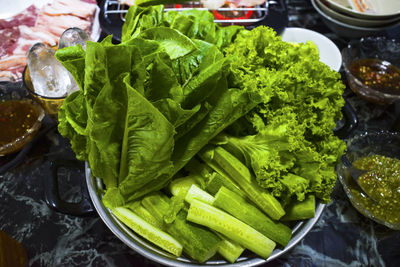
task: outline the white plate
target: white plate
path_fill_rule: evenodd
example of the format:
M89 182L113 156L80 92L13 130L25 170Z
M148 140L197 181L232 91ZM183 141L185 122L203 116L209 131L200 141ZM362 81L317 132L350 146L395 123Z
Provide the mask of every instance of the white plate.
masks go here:
M365 27L373 27L385 25L389 24L396 21L400 20L400 16L398 17L394 17L383 19L369 19L352 17L347 14L337 12L336 10L329 7L328 5L324 4L324 0L315 0L316 3L325 14L344 23L351 25Z
M388 30L397 26L400 25L400 21L396 21L387 25L372 27L365 27L355 26L344 23L329 16L323 12L317 4L315 0L311 0L312 5L317 11L321 15L324 22L327 26L331 30L338 35L344 37L351 39L358 38L366 36L375 35L381 33L386 30Z
M101 33L102 30L100 26L99 19L100 8L97 5L96 10L96 12L93 20L92 31L90 36L91 40L96 42L100 39Z
M337 46L329 39L323 35L317 32L310 30L302 28L289 27L285 29L281 36L283 41L289 42L302 43L306 43L307 41L311 41L318 47L320 57L320 61L324 63L329 66L332 70L339 71L342 64L342 59L341 54Z
M0 19L6 19L11 17L23 11L27 8L32 5L34 5L38 8L40 8L47 3L51 1L49 0L11 0L13 1L7 0L0 0L0 7L1 5L0 14Z
M345 13L352 16L360 18L369 19L378 19L394 17L400 17L400 0L368 0L368 1L372 7L374 13L369 13L361 12L353 8L349 8L348 6L354 6L351 0L322 0L325 4L339 12ZM346 5L342 4L344 3L349 3Z

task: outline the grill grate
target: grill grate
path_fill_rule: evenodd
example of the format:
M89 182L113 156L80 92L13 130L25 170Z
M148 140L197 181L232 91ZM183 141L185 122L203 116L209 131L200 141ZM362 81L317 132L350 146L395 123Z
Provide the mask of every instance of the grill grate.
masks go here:
M256 23L261 21L265 19L268 14L268 10L269 2L267 1L262 5L251 7L238 7L236 8L224 7L214 10L210 10L206 8L202 7L201 3L195 1L193 2L186 2L183 4L170 5L166 5L164 10L167 11L175 10L176 11L182 11L195 8L202 10L208 10L213 13L215 18L214 21L226 25L248 25ZM104 18L108 19L111 17L118 17L123 23L125 20L125 15L128 10L128 6L120 3L116 0L106 0L104 4ZM234 16L228 16L228 14L232 15Z

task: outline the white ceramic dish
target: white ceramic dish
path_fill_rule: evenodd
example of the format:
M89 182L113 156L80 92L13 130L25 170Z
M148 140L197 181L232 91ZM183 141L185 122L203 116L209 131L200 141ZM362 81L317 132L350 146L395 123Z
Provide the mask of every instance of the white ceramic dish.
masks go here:
M350 25L339 21L329 16L322 11L318 6L315 1L316 0L311 0L312 5L321 16L324 22L327 26L330 29L338 35L342 37L350 38L351 39L358 38L366 36L376 35L384 31L394 27L400 24L400 21L397 21L388 25L377 27L363 27Z
M368 0L372 8L372 13L361 12L355 9L352 0L323 0L323 2L333 9L337 10L339 12L345 13L351 16L360 18L369 19L380 19L393 17L400 16L400 0ZM349 3L346 5L342 4L344 3ZM353 7L349 8L348 6Z
M352 17L347 14L338 12L326 5L323 0L315 0L316 3L324 13L333 18L344 23L355 26L366 27L377 27L386 25L400 20L400 16L398 17L389 18L383 19L368 19Z
M0 14L0 19L6 19L11 17L21 12L27 8L32 5L34 5L38 8L40 8L44 5L48 3L50 0L13 0L11 5L9 0L0 0L0 7L1 5Z
M317 32L310 30L302 28L289 27L285 29L281 36L283 41L290 42L302 43L306 43L307 41L311 41L315 43L318 48L320 56L320 61L324 63L329 66L332 70L339 71L342 64L342 59L340 51L336 45L329 39L323 35Z

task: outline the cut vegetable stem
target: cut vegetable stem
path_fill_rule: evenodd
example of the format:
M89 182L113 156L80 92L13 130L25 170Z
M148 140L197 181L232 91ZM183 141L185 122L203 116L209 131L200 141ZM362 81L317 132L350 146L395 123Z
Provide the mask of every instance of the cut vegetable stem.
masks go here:
M180 256L182 252L182 245L178 241L168 234L155 227L138 216L134 213L128 209L123 207L117 207L112 210L112 212L116 217L130 228L135 232L161 248L176 256Z
M192 258L200 262L205 262L211 257L216 254L218 248L221 240L217 235L209 230L192 223L186 220L187 213L185 211L181 210L177 215L175 220L169 224L165 223L166 231L183 245L183 251ZM163 217L168 213L170 208L169 199L164 195L160 193L145 196L142 201L143 206L158 218L164 221Z
M308 195L304 201L296 201L292 203L290 203L286 209L286 215L282 217L282 221L302 220L312 218L315 216L315 196L313 195Z
M263 189L255 182L254 178L246 166L231 154L221 147L212 148L210 145L201 151L200 156L203 160L217 171L222 171L221 175L227 175L237 183L246 194L249 199L256 204L259 208L273 219L277 220L285 214L283 208L277 199Z
M255 253L265 259L269 257L276 245L273 241L263 235L250 226L221 210L198 200L193 200L188 211L187 219L192 222L208 227L232 239Z
M215 195L215 199L213 205L227 212L255 229L267 237L280 244L284 246L290 241L291 235L291 229L282 223L276 222L272 220L256 207L235 193L224 187L221 187L217 194Z
M214 201L214 197L208 193L197 186L198 185L193 184L188 191L185 197L185 201L189 203L192 203L194 199L196 199L204 202L205 203L212 205Z

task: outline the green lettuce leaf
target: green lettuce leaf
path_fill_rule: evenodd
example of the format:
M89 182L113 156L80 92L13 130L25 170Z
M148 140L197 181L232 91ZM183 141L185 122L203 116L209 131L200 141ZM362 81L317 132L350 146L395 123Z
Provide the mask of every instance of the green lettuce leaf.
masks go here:
M123 43L138 36L141 32L147 29L155 27L160 25L163 18L164 8L163 6L153 6L145 8L136 5L132 5L129 9L125 17L125 22L122 27L121 38L121 42Z
M155 180L162 184L164 180L168 180L172 176L173 168L172 160L170 160L174 146L174 127L152 104L129 85L129 74L123 80L124 89L126 92L126 112L120 164L118 186L122 195L127 199L132 200L132 195L138 192L135 197L141 196L141 188L148 183Z
M183 56L197 49L195 45L191 40L191 39L184 35L178 31L167 27L159 27L155 28L150 28L144 31L142 31L139 37L156 41L166 52L170 57L171 59L175 59Z

